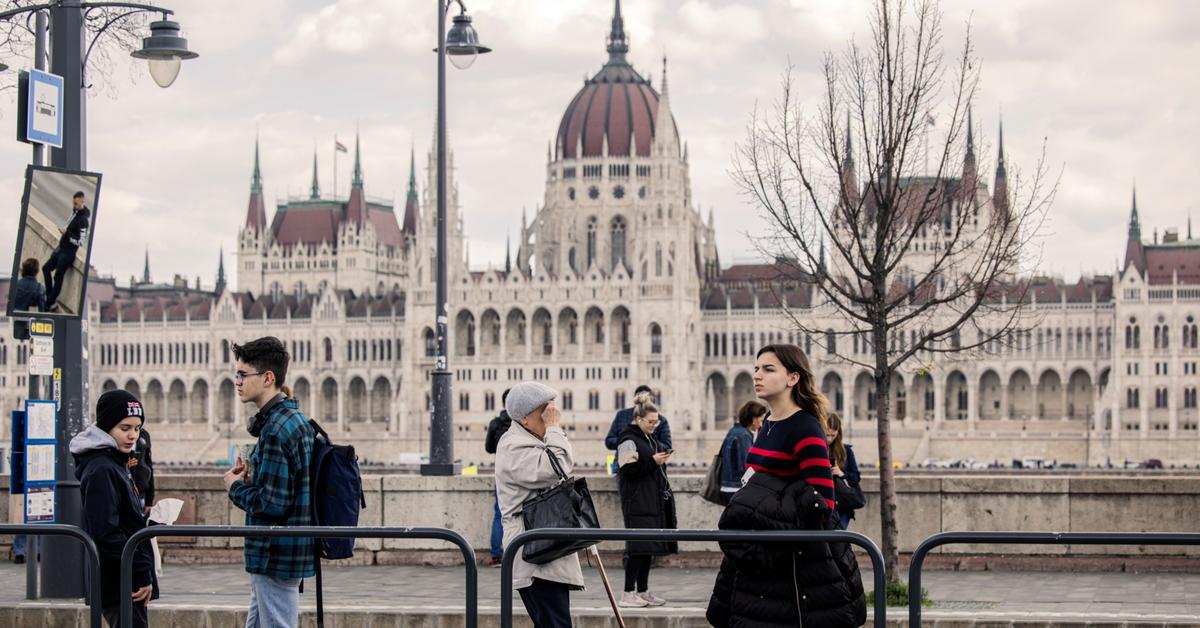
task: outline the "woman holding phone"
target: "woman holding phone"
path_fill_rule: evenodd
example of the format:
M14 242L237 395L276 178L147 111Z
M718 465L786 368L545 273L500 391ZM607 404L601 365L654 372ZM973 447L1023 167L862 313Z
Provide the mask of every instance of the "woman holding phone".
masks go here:
M659 423L658 409L649 393L641 393L634 398L633 421L618 436L617 454L619 493L625 528L671 529L676 527L675 504L668 480L663 468L672 455L671 449L660 451L660 445L653 435ZM627 545L627 556L624 592L619 604L624 607L662 606L667 601L648 590L648 580L653 556L672 554L679 550L676 542L650 541L629 541Z

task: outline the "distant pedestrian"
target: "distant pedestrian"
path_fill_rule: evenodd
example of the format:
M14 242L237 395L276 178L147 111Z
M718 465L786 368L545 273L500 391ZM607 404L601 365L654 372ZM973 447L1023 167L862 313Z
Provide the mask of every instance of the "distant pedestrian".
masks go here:
M79 481L84 518L82 527L95 542L100 555L102 613L110 626L118 626L120 607L120 568L122 551L129 537L145 527L146 522L127 463L130 454L138 439L144 419L143 407L139 400L127 391L118 389L101 394L96 405L96 422L75 436L70 443L70 450L75 460L76 476ZM147 603L157 597L153 555L150 542L138 545L133 562L133 626L141 627L148 626Z
M813 371L802 349L793 345L768 345L759 350L754 371L754 393L771 407L771 415L757 435L746 465L755 472L744 487L734 495L720 518L720 529L836 529L833 482L825 433L829 402L816 387ZM866 602L856 559L847 543L804 543L796 545L722 542L721 547L725 554L705 616L717 628L736 626L801 626L805 628L837 628L863 625L866 620Z
M634 397L633 420L619 436L617 451L617 462L619 466L620 504L626 528L671 529L676 528L675 500L663 468L673 453L669 450L663 450L653 436L658 424L658 410L649 392L644 392ZM667 601L647 590L652 557L675 553L679 550L677 542L655 541L631 541L626 543L625 587L619 605L625 607L662 606Z
M91 211L85 206L85 193L78 191L72 196L73 216L65 229L60 229L61 235L58 244L42 268L46 291L46 306L52 310L60 294L66 274L74 265L78 250L86 242Z
M500 413L488 423L485 439L485 451L490 454L496 454L499 440L509 429L512 421L504 407L510 390L506 389L502 392ZM494 488L493 492L494 502L494 511L491 530L490 543L490 555L482 562L486 566L500 566L503 553L503 531L498 494Z
M14 311L35 311L44 312L47 308L45 287L37 280L40 264L36 258L28 258L22 262L20 269L20 278L15 286L14 305Z
M605 439L605 445L608 450L616 451L620 434L633 422L633 408L629 407L618 410L614 417ZM672 440L669 425L665 416L660 413L658 426L653 435L663 451L672 449ZM634 391L634 398L643 393L653 394L652 389L647 385L643 384L636 387ZM609 470L615 474L618 470L618 466L615 462Z
M296 401L288 396L284 385L290 357L282 342L275 337L264 337L232 348L236 361L235 383L240 401L253 403L259 410L250 420L248 431L258 440L248 461L238 458L235 466L224 475L224 484L231 502L246 513L246 525L289 527L312 525L311 508L310 469L315 435L307 417L299 409ZM246 628L280 628L297 626L299 613L299 587L301 579L315 575L313 538L249 537L244 540L244 566L250 577L251 592Z
M831 472L835 482L835 499L837 512L843 529L848 529L850 520L854 518L854 511L862 506L853 503L862 499L861 476L852 447L844 442L842 420L839 414L831 412L828 417L827 441L829 445L832 465ZM843 492L854 495L843 496Z
M144 514L148 516L154 503L155 489L155 479L151 449L151 437L148 430L143 429L130 455L130 470L142 507Z
M721 446L721 489L722 497L726 505L733 494L741 488L742 477L746 470L746 460L753 445L754 436L761 427L769 412L768 408L762 403L756 400L751 400L742 404L738 409L734 425L729 429Z
M523 382L511 388L505 405L512 422L511 427L499 440L496 459L496 482L504 532L504 547L508 547L515 537L525 531L521 511L524 501L559 483L560 477L553 467L548 452L552 452L559 462L564 473L570 474L574 463L572 447L561 426L561 414L553 402L558 393L544 384L533 382ZM570 628L572 624L570 609L570 591L584 589L584 581L577 554L571 554L545 564L537 565L526 562L519 555L514 558L513 585L518 592L535 628Z

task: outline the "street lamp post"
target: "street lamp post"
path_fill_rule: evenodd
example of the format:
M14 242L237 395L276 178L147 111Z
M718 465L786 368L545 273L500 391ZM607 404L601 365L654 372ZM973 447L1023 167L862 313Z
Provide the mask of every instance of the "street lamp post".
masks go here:
M447 189L446 124L446 60L449 55L456 68L467 69L479 54L490 52L490 48L479 45L477 36L462 0L437 1L438 16L437 83L436 159L437 238L436 301L435 320L437 351L435 367L432 373L432 408L429 462L421 466L421 475L439 476L456 475L458 470L454 461L451 402L451 374L448 368L448 279L447 275L448 263ZM451 31L446 33L446 14L456 2L460 8L460 14L454 17Z
M1 12L0 21L26 13L48 11L50 18L51 72L63 77L62 147L50 150L50 166L81 171L86 167L86 64L92 48L108 28L130 16L146 12L161 14L165 20L171 10L144 4L121 2L81 2L77 0L58 0ZM57 324L54 339L55 362L61 375L61 396L56 424L56 522L78 525L82 523L82 507L79 483L75 478L73 458L69 450L69 440L85 426L88 409L87 333L83 321L86 309L79 319L68 319ZM48 537L41 541L41 597L75 598L84 596L83 570L78 567L84 563L82 548L73 539ZM173 33L152 32L134 56L158 61L195 58L196 54L187 50L186 40L178 36L178 24L171 40L162 37ZM110 19L97 30L90 45L86 45L85 26L87 12L105 8L126 9ZM159 86L166 87L155 73L152 66L151 72Z

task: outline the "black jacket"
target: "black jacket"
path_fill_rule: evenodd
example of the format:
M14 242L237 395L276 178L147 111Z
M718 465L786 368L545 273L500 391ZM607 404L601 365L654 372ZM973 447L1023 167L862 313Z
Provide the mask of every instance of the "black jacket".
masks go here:
M119 604L120 562L121 554L127 539L146 525L127 466L129 456L117 450L115 440L93 424L72 439L70 447L76 466L76 476L80 483L84 519L81 526L95 542L100 555L102 608ZM132 589L136 590L150 584L155 585L153 555L150 542L140 544L134 556ZM157 585L153 596L157 598Z
M674 529L677 525L675 503L666 475L661 466L656 463L653 457L660 449L660 444L651 436L646 435L636 424L630 424L620 435L618 441L618 459L622 447L627 441L636 447L638 459L621 467L618 479L620 501L625 528L661 529ZM632 555L663 555L678 552L678 542L632 541L627 543L627 552Z
M148 431L143 429L132 453L139 463L130 469L135 488L142 499L146 507L153 506L155 494L155 480L151 450L151 437Z
M489 423L487 427L485 439L485 451L490 454L496 453L499 440L508 430L511 426L511 419L506 410L501 410L500 414L492 419Z
M58 246L61 249L77 250L83 243L87 236L90 216L90 211L86 206L78 211L74 212L73 216L61 237Z
M22 277L16 284L16 293L14 297L14 311L33 311L36 307L36 311L46 311L46 298L45 287L34 277Z
M725 554L706 613L707 620L716 628L793 628L799 624L806 628L837 628L863 625L866 620L866 602L856 558L847 543L803 543L795 545L772 543L722 542L721 547ZM837 527L830 510L814 489L798 478L782 478L759 472L733 497L718 523L721 529L770 530L807 529L833 529Z

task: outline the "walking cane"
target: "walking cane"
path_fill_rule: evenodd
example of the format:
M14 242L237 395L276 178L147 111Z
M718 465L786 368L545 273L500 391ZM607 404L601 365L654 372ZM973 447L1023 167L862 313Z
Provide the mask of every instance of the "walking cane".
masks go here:
M618 628L626 628L626 627L618 607L617 602L610 584L607 577L597 546L593 545L589 549L590 554L595 557L598 570L608 597L608 599L616 617Z

